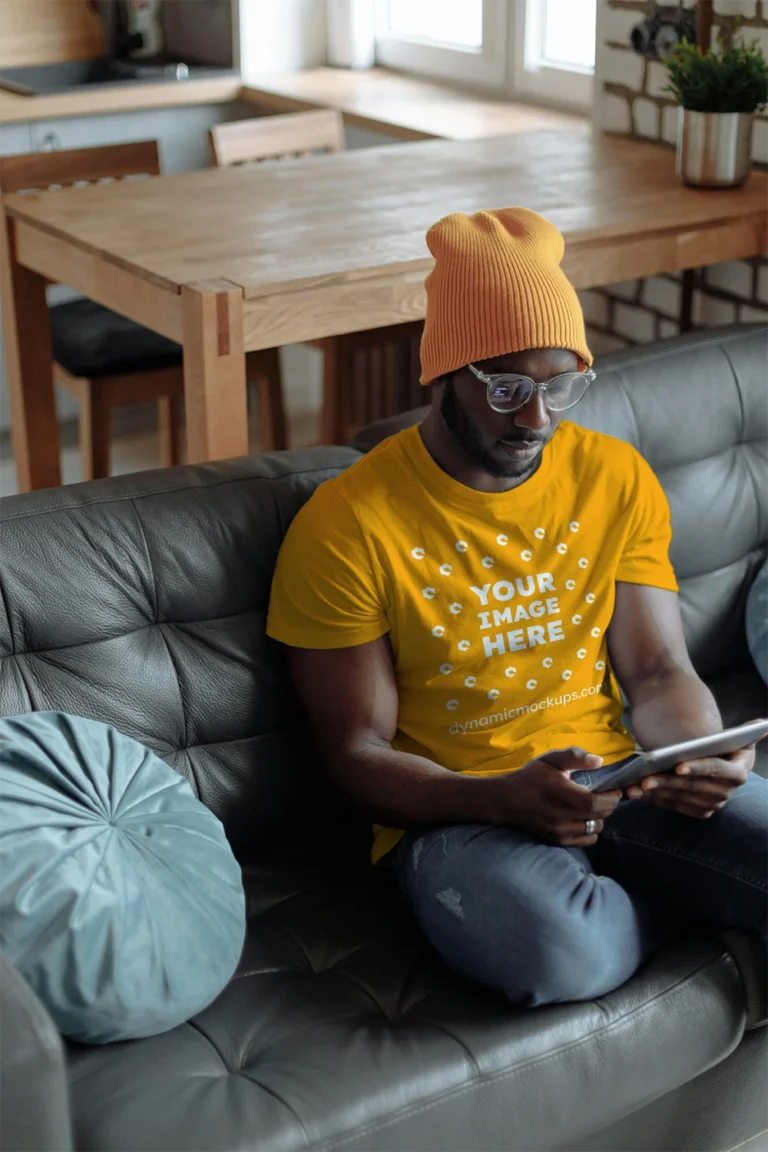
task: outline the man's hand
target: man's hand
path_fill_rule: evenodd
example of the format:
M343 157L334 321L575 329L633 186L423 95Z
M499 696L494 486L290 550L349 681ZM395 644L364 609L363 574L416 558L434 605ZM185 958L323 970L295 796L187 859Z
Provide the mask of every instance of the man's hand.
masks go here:
M688 761L677 765L674 771L644 778L639 785L633 786L627 792L630 799L644 799L653 804L699 819L707 819L720 809L746 780L754 765L755 755L754 744L727 756Z
M519 827L554 845L586 847L595 843L606 819L612 814L621 798L621 791L594 793L570 780L570 772L598 768L603 760L578 747L549 751L508 775L496 777L496 823ZM590 834L585 831L588 819L595 821L596 831Z

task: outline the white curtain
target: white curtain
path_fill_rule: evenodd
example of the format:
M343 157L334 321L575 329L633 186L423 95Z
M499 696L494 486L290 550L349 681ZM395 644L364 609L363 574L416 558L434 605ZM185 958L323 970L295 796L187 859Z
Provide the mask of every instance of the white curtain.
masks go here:
M366 69L372 67L375 61L375 0L327 0L327 51L328 63L333 66L357 69Z

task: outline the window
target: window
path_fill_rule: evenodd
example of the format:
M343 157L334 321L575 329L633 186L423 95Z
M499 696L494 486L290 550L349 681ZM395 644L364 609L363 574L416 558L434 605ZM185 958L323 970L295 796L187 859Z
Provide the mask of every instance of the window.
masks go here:
M585 107L591 104L596 42L596 0L526 0L516 5L517 19L513 45L515 90L523 94Z
M435 28L435 7L430 0L389 0L389 25L393 36L419 39L424 42L440 43L470 50L480 50L482 46L482 0L441 0L439 27Z
M591 103L595 48L596 0L377 0L377 61L386 66L452 81L459 85L488 88L500 92L585 108Z
M501 88L506 80L506 45L509 10L508 0L378 0L376 52L377 62L386 66L437 77L469 86Z

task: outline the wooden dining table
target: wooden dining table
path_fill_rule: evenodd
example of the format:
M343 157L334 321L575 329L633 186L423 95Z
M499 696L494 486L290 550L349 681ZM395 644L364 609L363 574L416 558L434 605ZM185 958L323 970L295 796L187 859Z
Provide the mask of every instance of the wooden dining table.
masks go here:
M469 141L439 140L383 146L297 160L12 196L5 199L2 298L14 450L20 491L61 483L45 281L57 281L183 345L188 459L201 462L248 452L245 353L255 350L419 319L425 315L424 277L433 264L424 239L427 228L444 214L511 205L529 206L547 217L566 235L564 269L578 290L757 255L766 251L768 182L765 172L753 171L745 187L733 190L700 190L683 186L675 176L673 152L657 145L583 131L555 131Z

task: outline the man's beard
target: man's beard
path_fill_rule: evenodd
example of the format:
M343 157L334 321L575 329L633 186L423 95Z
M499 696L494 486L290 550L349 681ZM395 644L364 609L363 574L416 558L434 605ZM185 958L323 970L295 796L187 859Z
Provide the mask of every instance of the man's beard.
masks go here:
M461 404L456 394L451 375L445 382L440 408L441 416L457 444L475 463L494 478L511 478L532 475L539 466L542 454L540 451L533 461L515 461L503 453L503 449L487 445L482 434ZM539 437L521 435L518 440L530 442L539 441Z

